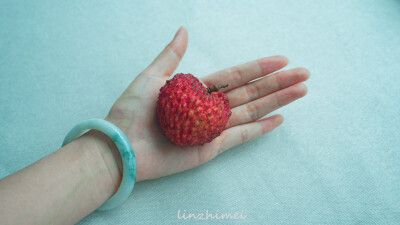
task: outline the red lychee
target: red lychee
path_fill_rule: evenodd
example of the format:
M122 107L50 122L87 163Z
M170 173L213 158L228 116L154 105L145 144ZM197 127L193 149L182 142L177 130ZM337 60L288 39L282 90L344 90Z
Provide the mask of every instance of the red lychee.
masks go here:
M182 147L200 145L210 142L216 137L220 135L226 126L231 113L228 97L224 93L214 92L221 88L227 87L227 84L216 85L206 88L202 84L198 79L191 74L186 74L180 73L175 75L172 79L167 81L165 85L160 90L157 105L157 114L159 123L164 134L168 139L177 145Z

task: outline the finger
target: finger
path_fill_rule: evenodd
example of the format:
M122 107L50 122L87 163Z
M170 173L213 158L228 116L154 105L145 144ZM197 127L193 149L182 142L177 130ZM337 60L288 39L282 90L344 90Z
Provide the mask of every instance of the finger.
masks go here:
M163 78L168 79L176 69L186 50L188 41L188 34L186 29L182 26L177 32L172 40L158 56L143 72L142 74L147 75L157 76Z
M232 90L226 93L229 99L229 103L231 108L238 106L259 98L288 87L297 83L305 81L310 77L310 73L307 69L303 68L297 68L289 70L278 72L271 75L247 84L238 88Z
M228 121L227 128L242 124L251 122L256 120L270 113L275 110L296 100L306 95L307 91L305 84L299 83L266 96L246 104L237 107L232 109L232 115Z
M233 127L226 130L218 137L217 137L215 142L213 142L213 146L216 151L215 156L237 145L239 145L252 139L262 135L271 131L283 123L283 117L280 115L275 115L270 117L257 121L247 124L245 124Z
M288 59L284 56L274 56L270 57L263 58L249 62L213 73L207 76L202 78L202 80L207 87L218 84L226 84L230 85L226 88L221 89L221 91L226 92L235 88L242 86L250 81L269 74L278 70L284 67L288 64Z

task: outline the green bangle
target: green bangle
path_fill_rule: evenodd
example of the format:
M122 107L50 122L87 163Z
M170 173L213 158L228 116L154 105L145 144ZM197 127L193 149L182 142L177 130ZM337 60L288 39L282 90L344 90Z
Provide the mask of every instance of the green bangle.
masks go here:
M87 131L91 129L99 130L104 133L113 140L117 147L121 155L123 166L123 175L121 183L116 193L101 206L97 210L101 211L113 209L123 203L129 196L134 186L136 178L136 173L137 169L135 155L131 145L127 137L118 127L111 123L107 121L99 119L91 119L82 122L77 125L68 133L63 142L62 146L66 145L83 134Z

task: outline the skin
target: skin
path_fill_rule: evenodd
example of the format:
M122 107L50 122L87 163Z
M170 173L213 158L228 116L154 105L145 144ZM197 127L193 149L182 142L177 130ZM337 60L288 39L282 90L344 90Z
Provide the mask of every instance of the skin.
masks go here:
M277 115L258 120L277 109L306 95L307 89L303 82L309 78L310 72L304 68L299 68L273 73L288 65L288 59L283 56L275 56L263 58L216 72L202 78L201 80L207 87L215 84L228 83L228 87L220 90L229 96L232 113L225 131L211 142L200 146L181 148L170 142L161 132L156 117L156 106L159 90L172 75L185 53L188 41L188 34L185 28L181 27L174 38L151 64L130 85L112 107L106 119L120 127L131 141L138 162L137 181L158 178L190 169L196 167L209 161L226 150L269 132L283 123L283 116ZM250 81L261 78L254 82Z
M201 81L207 86L228 82L229 87L222 89L229 97L232 114L223 133L211 142L200 146L181 148L172 143L162 134L156 119L156 103L159 90L174 72L185 52L188 40L187 30L182 26L173 39L153 62L132 82L115 103L105 119L116 125L126 134L132 145L137 161L137 182L161 177L187 170L208 162L223 152L235 146L267 133L282 124L283 118L280 114L261 119L275 110L306 95L307 89L303 82L309 78L309 70L300 68L277 72L288 64L288 59L282 55L263 58L216 72L202 78ZM25 168L0 180L0 221L5 224L74 224L99 207L117 191L122 178L122 167L121 158L113 142L101 132L92 130L65 146Z

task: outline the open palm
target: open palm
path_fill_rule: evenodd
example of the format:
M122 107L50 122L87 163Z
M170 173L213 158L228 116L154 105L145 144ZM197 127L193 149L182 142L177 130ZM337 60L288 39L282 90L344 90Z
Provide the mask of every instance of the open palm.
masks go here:
M135 152L137 163L137 181L152 179L180 172L200 165L212 159L225 150L273 130L284 121L281 115L272 116L264 119L260 119L278 108L304 96L307 91L306 87L302 82L309 78L309 70L302 68L294 69L273 73L286 66L288 62L287 58L282 56L267 57L219 71L204 77L200 80L207 86L223 83L228 83L230 87L220 90L227 94L232 112L226 128L219 137L215 138L212 142L199 146L181 148L168 140L162 133L157 121L156 110L156 103L160 89L174 72L185 52L188 40L187 30L181 26L174 38L160 54L129 86L112 107L106 119L116 125L127 135Z

